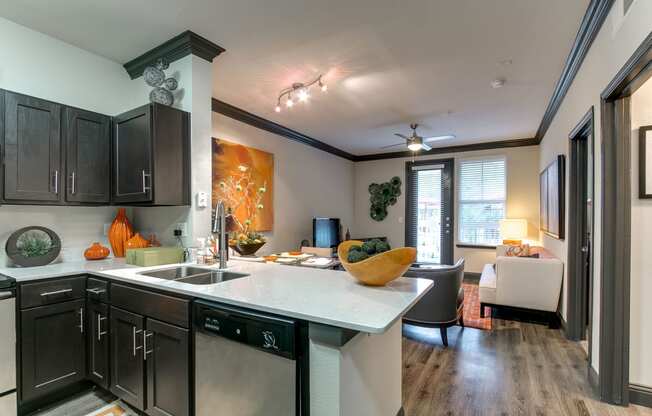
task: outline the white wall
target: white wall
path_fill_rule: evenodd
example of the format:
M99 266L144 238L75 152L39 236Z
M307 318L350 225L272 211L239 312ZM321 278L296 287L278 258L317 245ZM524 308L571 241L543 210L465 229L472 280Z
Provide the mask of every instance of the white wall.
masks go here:
M0 88L41 98L113 116L148 102L149 89L140 77L132 81L122 65L4 19L0 17ZM5 205L0 208L0 266L6 263L4 245L9 235L22 226L33 225L48 226L61 235L63 248L62 258L66 260L82 259L84 248L94 241L107 242L103 232L103 224L112 222L117 207L79 207L15 206ZM178 79L180 87L176 94L175 106L189 110L191 106L187 78L191 79L192 55L171 64L168 75L173 75ZM210 134L210 116L204 116L204 135ZM210 108L210 93L207 112ZM210 78L204 85L210 85ZM133 219L132 210L128 215Z
M592 321L594 324L592 338L592 366L598 372L599 348L599 306L601 223L601 169L600 94L614 76L650 32L652 19L652 0L636 0L625 17L620 16L622 9L622 0L617 0L613 6L597 37L594 41L577 75L541 143L539 166L540 171L559 154L568 155L568 135L592 105L595 110L595 176L594 211L596 219L594 241L594 271L593 288L594 296ZM566 242L543 236L543 245L566 263L567 255ZM564 285L562 312L566 319L566 289ZM566 203L568 208L568 197Z
M317 216L340 218L344 231L348 227L354 232L352 227L354 215L353 163L349 161L234 120L213 112L213 137L253 147L274 154L274 223L273 232L267 234L268 242L259 253L277 252L298 248L302 239L312 240L312 219Z
M360 237L387 236L392 247L404 246L405 234L405 164L412 158L399 158L355 163L355 233L352 237ZM507 193L506 216L510 218L524 218L529 221L529 239L538 240L539 208L538 161L539 155L538 146L477 151L415 158L419 160L453 158L457 161L462 159L489 156L502 156L506 157L507 179ZM388 208L388 217L379 223L368 216L370 206L368 188L369 184L388 181L394 176L398 176L403 180L402 193L395 205ZM465 257L465 270L469 272L481 272L484 264L495 262L495 249L472 249L455 247L454 258ZM457 240L457 228L454 234Z
M648 80L642 87L633 94L631 99L632 147L631 161L632 165L631 177L632 181L631 253L630 338L630 383L652 387L652 358L649 353L652 343L652 327L649 323L649 318L652 314L652 303L649 298L652 293L652 258L649 251L652 233L652 199L638 199L639 183L638 179L639 147L639 126L652 126L652 80Z

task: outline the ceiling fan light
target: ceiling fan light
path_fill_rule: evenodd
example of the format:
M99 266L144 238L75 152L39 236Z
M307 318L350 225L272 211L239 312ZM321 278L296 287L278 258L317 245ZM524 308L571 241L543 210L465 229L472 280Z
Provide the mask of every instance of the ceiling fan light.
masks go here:
M281 106L279 105L278 104L275 108L275 112L280 113L281 111Z
M321 91L323 92L327 92L328 88L329 87L325 84L321 84Z
M419 143L411 143L407 145L408 149L414 152L415 152L421 149L421 144Z
M302 88L298 93L298 100L301 102L305 102L308 100L309 96L309 95L306 89L304 88Z
M293 100L290 98L288 98L286 102L286 106L289 108L291 108L294 104Z

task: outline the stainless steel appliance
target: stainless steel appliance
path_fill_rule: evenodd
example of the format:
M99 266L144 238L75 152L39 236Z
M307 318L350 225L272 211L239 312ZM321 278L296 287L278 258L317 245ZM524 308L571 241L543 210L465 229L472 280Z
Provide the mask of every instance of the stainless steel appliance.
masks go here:
M302 350L300 345L299 324L295 321L205 301L195 301L195 312L195 406L196 416L212 416L219 414L234 416L292 416L306 414L302 409L307 409L307 402L303 398L307 380Z
M0 274L0 415L17 415L16 381L16 356L15 303L15 279Z

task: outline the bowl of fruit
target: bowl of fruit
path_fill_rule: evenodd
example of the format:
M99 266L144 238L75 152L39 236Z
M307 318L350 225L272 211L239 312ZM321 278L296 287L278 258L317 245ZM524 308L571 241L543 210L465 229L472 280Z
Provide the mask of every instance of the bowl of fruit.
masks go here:
M362 283L371 286L382 286L403 275L416 259L416 249L412 247L405 247L390 249L389 243L375 239L365 242L351 240L341 243L338 247L338 257L345 270Z
M253 232L248 233L242 233L238 234L236 238L229 240L229 247L236 251L236 252L242 256L247 256L255 254L265 243L265 238L261 234Z

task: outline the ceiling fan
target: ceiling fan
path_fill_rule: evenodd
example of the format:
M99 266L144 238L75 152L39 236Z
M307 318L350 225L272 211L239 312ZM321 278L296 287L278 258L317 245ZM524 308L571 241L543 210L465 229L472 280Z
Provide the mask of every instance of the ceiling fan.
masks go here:
M425 138L420 136L415 132L419 125L416 123L409 125L412 130L412 134L408 137L404 135L399 133L395 133L396 136L403 138L405 142L380 147L382 149L389 148L399 146L407 146L408 149L414 152L421 150L427 151L432 149L427 143L442 140L450 139L455 138L455 135L448 135L436 136Z

